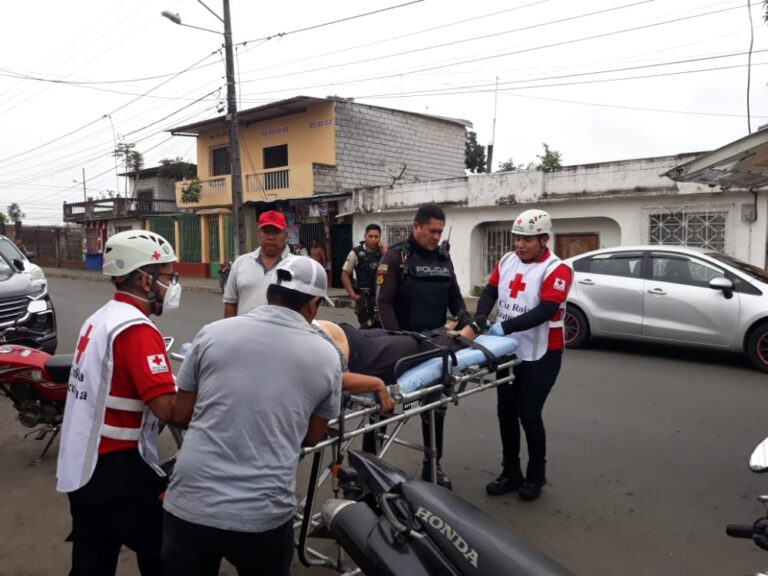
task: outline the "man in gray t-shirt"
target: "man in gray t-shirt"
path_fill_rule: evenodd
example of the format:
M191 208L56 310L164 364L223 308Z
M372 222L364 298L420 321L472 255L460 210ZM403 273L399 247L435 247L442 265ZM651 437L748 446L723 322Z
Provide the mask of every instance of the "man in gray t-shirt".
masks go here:
M293 551L292 520L295 510L296 469L302 445L313 445L324 437L328 420L339 414L342 369L337 351L310 326L321 300L327 300L327 277L321 265L307 257L294 257L277 265L275 282L267 290L268 304L246 314L208 324L198 333L177 377L178 388L196 395L194 403L183 416L191 419L164 502L165 509L163 559L168 574L216 574L222 557L227 558L242 573L288 574Z

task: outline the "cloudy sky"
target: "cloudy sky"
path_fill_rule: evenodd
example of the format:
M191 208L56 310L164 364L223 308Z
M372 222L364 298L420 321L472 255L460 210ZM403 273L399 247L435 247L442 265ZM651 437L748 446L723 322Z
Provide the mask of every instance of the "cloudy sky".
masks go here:
M511 158L517 164L535 161L545 141L568 165L709 150L719 147L768 122L768 28L762 19L762 2L743 0L491 0L474 3L452 0L282 1L230 0L238 71L238 99L241 110L297 95L351 97L360 102L470 120L483 145L495 138L495 164ZM90 197L123 190L124 182L117 176L112 152L117 142L135 143L149 168L164 158L180 157L196 162L193 139L169 136L169 128L216 116L225 99L222 37L216 33L177 26L159 15L163 9L180 14L184 23L220 31L223 25L197 0L36 0L3 4L4 31L0 43L0 207L18 201L29 222L60 222L63 202L83 201L82 170ZM207 5L221 15L221 0L207 0ZM750 122L748 118L747 80L750 84ZM752 38L751 76L748 65Z

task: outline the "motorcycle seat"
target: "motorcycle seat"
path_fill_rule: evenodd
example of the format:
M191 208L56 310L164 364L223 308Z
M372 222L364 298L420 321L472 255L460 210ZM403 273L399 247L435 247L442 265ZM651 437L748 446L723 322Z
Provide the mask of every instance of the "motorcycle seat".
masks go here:
M412 480L401 484L401 492L413 514L433 541L463 575L486 576L504 574L518 576L574 576L569 571L550 558L511 534L499 522L449 491L436 485L418 480Z
M58 354L50 357L44 364L45 369L50 379L55 383L64 383L68 382L74 355L75 354Z

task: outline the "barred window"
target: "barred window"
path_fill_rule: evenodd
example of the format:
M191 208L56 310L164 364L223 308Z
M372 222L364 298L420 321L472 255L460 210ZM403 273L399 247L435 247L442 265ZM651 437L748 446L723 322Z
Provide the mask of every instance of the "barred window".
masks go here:
M483 274L483 279L487 278L493 270L496 264L504 254L514 249L514 237L511 230L512 226L512 221L507 222L495 222L484 225L484 240L482 252Z
M411 231L412 226L411 223L397 222L392 222L388 223L383 223L384 238L388 246L391 246L407 239Z
M727 223L729 213L727 207L697 206L677 206L675 207L664 207L646 208L647 217L647 236L649 244L662 244L691 246L717 250L725 253L727 246Z

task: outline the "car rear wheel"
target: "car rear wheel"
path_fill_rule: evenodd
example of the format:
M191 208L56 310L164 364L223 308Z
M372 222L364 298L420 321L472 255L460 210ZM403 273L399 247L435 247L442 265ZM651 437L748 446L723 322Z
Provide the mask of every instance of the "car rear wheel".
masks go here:
M585 316L579 309L572 307L567 307L564 318L565 338L565 343L568 348L578 348L587 345L590 337L589 326L588 322Z
M747 352L754 367L763 372L768 372L768 323L764 323L753 331L748 340L747 345Z

